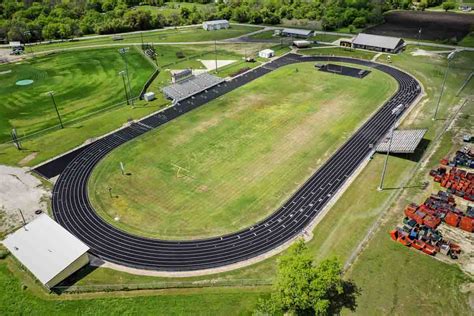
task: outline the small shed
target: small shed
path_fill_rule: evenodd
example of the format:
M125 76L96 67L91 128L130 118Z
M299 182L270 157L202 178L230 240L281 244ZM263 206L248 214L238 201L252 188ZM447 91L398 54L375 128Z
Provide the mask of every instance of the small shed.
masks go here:
M275 52L273 50L269 49L265 49L261 51L258 54L259 57L264 58L271 58L275 56Z
M202 25L204 30L210 31L213 30L226 29L230 27L228 20L213 20L211 21L204 21Z
M88 252L89 247L56 222L46 214L42 214L34 220L8 236L3 242L5 246L11 253L24 266L47 288L52 288L85 265L89 262Z
M156 96L155 98L155 93L153 92L148 92L143 95L144 100L149 101L147 102L155 100Z
M293 46L294 46L298 48L307 48L311 46L311 42L306 40L295 40L297 41L293 41Z

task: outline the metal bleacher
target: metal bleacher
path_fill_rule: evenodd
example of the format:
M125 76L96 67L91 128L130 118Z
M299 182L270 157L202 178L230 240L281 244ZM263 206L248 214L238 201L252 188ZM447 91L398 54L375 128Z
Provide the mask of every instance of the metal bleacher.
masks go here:
M161 90L165 95L176 102L183 100L196 94L213 87L225 81L224 79L207 73L204 73L199 75L190 77L181 81L165 87Z

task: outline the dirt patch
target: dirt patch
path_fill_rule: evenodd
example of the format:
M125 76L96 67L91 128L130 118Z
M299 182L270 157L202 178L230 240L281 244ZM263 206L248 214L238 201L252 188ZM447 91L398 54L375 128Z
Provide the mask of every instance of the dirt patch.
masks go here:
M385 14L385 23L366 29L366 33L392 36L415 39L418 38L420 27L422 30L420 40L451 41L458 42L469 33L474 24L474 15L450 13L411 11L395 11Z
M38 153L36 152L34 152L25 157L21 160L19 161L19 165L24 166L28 164L28 162L29 162L36 158L36 157Z
M457 262L462 270L469 274L474 276L474 238L473 234L462 230L458 228L454 228L447 225L443 223L439 226L439 230L442 234L444 238L453 242L457 244L461 247L462 252ZM441 254L437 254L436 257L438 260L452 264L453 260L448 257Z
M204 66L208 71L216 70L216 61L214 60L199 60ZM235 60L217 60L217 68L220 68L231 64L237 61Z
M21 210L27 223L36 217L35 211L40 210L47 213L47 204L46 200L50 197L50 192L44 188L40 180L28 173L26 168L18 168L0 165L0 233L3 234L12 230L22 224L22 220L19 210Z

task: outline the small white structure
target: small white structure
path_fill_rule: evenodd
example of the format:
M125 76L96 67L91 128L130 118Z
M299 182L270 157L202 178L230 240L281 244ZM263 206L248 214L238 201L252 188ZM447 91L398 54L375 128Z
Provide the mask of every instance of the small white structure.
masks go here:
M293 46L297 47L298 48L306 48L310 47L311 43L310 41L302 40L295 40L297 41L293 41Z
M261 51L258 54L259 57L264 58L271 58L275 56L275 52L273 50L269 49L265 49Z
M209 31L213 30L226 29L230 26L228 21L226 20L215 20L211 21L207 21L203 22L203 29Z
M143 95L144 100L149 101L147 102L152 101L155 99L155 93L153 92L148 92Z
M15 232L7 236L3 243L8 250L46 287L50 288L56 285L85 265L90 261L87 253L89 247L52 219L47 214L43 214Z
M13 42L9 42L9 47L13 49L16 48L20 48L24 46L20 43L22 42L16 41L11 41Z

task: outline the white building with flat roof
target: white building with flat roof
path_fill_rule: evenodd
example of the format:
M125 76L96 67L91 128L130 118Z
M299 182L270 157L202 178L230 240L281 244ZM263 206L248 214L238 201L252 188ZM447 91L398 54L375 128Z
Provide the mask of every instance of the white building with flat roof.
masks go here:
M261 51L258 54L259 57L264 58L271 58L275 56L275 52L273 50L269 49L265 49Z
M34 220L8 236L3 242L6 248L47 288L52 288L85 265L90 261L87 253L90 248L46 214L43 214Z
M213 30L226 29L230 27L229 22L226 20L215 20L211 21L204 21L202 25L205 30L209 31Z

